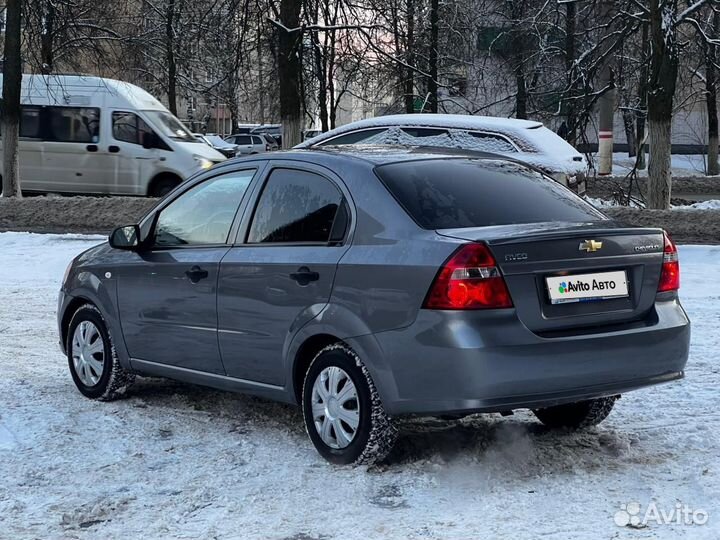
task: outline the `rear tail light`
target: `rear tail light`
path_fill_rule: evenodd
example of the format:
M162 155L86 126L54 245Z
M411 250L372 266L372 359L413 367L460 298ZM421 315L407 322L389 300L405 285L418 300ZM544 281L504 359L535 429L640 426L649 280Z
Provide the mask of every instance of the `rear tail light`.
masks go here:
M677 248L665 231L664 234L664 248L662 269L657 292L677 291L680 286L680 269Z
M474 243L464 245L455 252L444 265L436 277L425 300L423 307L429 309L458 310L511 308L513 304L505 282L489 249L485 244Z

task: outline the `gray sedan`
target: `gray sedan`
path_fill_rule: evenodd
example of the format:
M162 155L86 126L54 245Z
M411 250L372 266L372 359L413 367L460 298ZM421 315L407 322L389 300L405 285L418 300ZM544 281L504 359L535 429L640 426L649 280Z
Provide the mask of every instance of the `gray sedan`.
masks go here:
M679 266L676 247L660 228L625 228L537 170L499 155L386 147L274 152L217 165L180 185L137 223L116 229L108 241L79 255L69 266L60 293L58 314L60 338L76 388L89 399L110 400L125 394L137 375L162 376L223 389L252 393L301 406L310 438L321 455L335 463L373 463L387 456L397 435L394 419L404 415L451 415L531 409L549 427L584 428L605 419L620 393L681 378L688 356L690 324L678 298Z

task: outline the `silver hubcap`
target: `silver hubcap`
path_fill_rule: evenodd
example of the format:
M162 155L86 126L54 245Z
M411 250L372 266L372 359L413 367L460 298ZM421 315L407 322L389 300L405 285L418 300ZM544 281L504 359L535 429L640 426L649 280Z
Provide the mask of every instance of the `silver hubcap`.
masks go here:
M354 438L359 424L359 402L356 389L352 381L345 371L338 367L332 366L323 370L316 379L313 386L311 399L313 419L316 430L325 444L332 448L339 449L344 448L350 444Z
M91 321L83 321L76 328L73 335L72 348L72 358L75 371L78 377L83 384L87 386L93 386L97 384L103 372L105 356L103 339L98 329Z

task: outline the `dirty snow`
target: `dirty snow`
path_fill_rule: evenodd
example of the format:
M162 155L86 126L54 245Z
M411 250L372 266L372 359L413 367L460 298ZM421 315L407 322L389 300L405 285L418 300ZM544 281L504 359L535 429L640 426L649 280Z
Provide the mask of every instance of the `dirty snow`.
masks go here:
M0 292L0 538L84 539L145 538L329 539L566 538L717 538L720 534L720 414L717 410L720 370L719 361L720 247L684 246L680 249L683 285L682 296L693 323L691 356L686 380L625 395L607 421L599 427L580 434L546 432L529 414L476 416L461 422L403 422L400 442L387 465L374 469L334 467L321 460L307 439L297 409L257 399L158 379L144 379L134 387L128 400L100 404L83 398L74 388L56 343L55 306L57 289L67 261L98 240L86 237L1 233L0 258L4 271ZM710 514L706 525L652 525L640 530L616 526L613 517L622 504L653 502L668 512L679 502Z

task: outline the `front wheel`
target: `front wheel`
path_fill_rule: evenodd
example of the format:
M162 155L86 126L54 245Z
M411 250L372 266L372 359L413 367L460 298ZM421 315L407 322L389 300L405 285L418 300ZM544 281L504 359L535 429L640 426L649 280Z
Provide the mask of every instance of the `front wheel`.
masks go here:
M327 460L336 464L372 464L382 460L391 450L397 437L397 431L384 409L369 372L355 352L345 345L337 343L329 346L320 351L312 362L305 378L302 399L303 414L308 434L319 453Z
M610 413L618 396L611 396L540 409L533 410L536 417L545 425L552 428L561 428L580 429L596 425L603 421Z
M81 307L75 312L70 322L66 347L69 367L74 382L79 391L88 398L107 401L120 397L134 381L135 376L120 365L109 333L102 315L96 307L88 304Z

